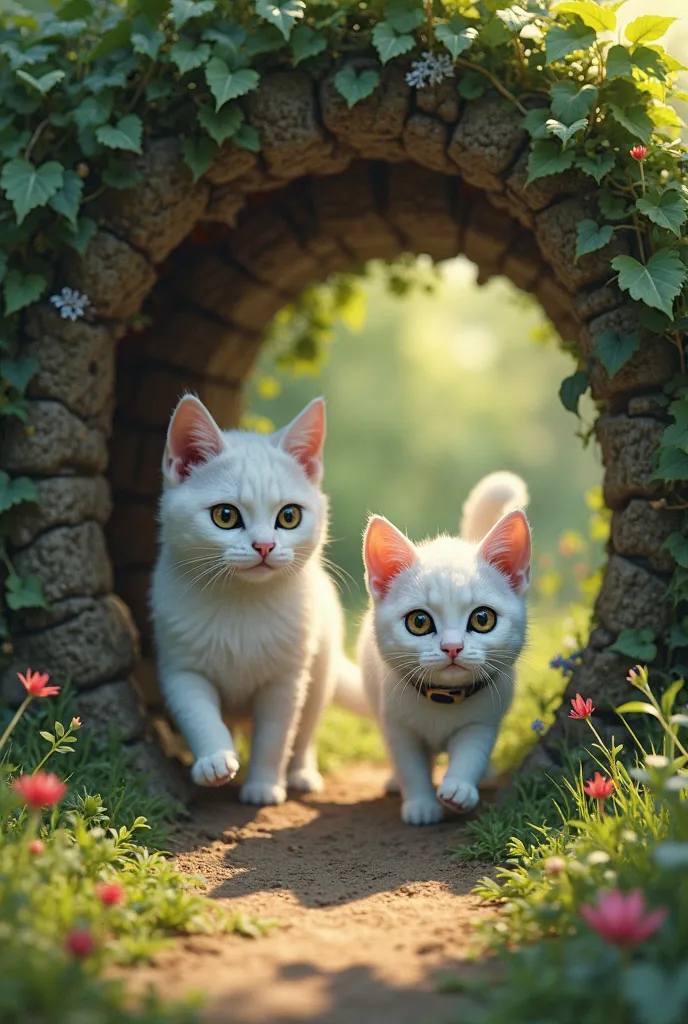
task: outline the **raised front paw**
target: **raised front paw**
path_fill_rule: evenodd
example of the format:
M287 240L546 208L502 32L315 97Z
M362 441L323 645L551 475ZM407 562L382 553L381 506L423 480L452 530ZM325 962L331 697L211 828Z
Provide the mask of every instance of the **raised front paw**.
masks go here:
M191 779L197 785L210 787L224 785L233 779L240 766L238 758L233 750L219 750L213 754L197 759L191 769Z
M324 784L322 776L316 768L301 768L292 770L288 774L288 787L298 792L305 793L318 793L322 791Z
M264 782L258 781L248 781L242 787L240 793L240 799L242 803L256 805L275 805L284 803L286 799L286 790L284 786L277 783Z
M401 812L402 821L407 824L418 826L433 824L439 822L443 819L443 811L441 805L432 797L417 797L403 801Z
M470 783L458 779L445 776L437 791L438 799L447 806L456 811L466 812L474 808L479 803L479 794L477 788Z

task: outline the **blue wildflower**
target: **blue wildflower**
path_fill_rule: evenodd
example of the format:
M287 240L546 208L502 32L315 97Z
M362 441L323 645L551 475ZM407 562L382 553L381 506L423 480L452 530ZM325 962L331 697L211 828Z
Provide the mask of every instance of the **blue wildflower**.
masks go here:
M536 718L531 724L531 729L535 732L539 734L544 728L544 723L542 719Z

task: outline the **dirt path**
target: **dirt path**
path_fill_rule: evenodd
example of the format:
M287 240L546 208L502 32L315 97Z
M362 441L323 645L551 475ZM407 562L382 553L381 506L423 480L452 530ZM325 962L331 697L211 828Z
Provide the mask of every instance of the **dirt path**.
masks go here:
M194 810L193 823L175 836L181 869L205 877L209 892L234 911L281 920L285 926L254 942L237 936L191 937L160 957L154 966L137 972L140 982L153 981L166 996L177 996L194 989L206 994L208 1024L243 1024L301 1022L329 1024L415 1024L456 1020L457 998L437 992L438 978L460 970L474 924L488 913L469 892L486 867L456 863L447 853L461 844L461 827L456 821L424 829L410 829L398 820L398 799L382 796L385 771L359 765L327 779L325 793L272 808L256 809L240 806L231 790L208 791Z

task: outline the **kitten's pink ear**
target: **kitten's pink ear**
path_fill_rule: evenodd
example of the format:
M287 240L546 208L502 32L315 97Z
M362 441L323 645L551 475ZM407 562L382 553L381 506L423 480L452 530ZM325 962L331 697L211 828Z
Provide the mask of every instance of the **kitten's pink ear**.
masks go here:
M194 466L207 461L221 452L224 446L224 439L216 423L201 401L192 395L186 395L180 401L173 414L168 428L167 439L163 460L163 474L168 483L175 485L181 483L189 474Z
M321 481L323 470L323 452L326 430L325 402L323 398L316 398L289 424L278 433L280 447L294 457L301 465L309 478L317 484Z
M400 572L414 563L417 557L413 544L385 518L380 516L373 516L369 522L364 536L363 555L366 569L368 589L373 598L380 598L385 595L393 578Z
M485 560L499 569L506 576L513 591L518 594L525 592L529 584L530 579L531 537L529 525L523 511L515 510L503 516L482 541L478 552Z

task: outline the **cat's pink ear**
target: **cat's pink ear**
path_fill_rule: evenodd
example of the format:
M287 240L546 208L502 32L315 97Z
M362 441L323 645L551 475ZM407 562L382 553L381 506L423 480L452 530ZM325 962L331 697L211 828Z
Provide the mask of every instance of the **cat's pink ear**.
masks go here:
M531 536L528 522L523 512L515 509L503 516L484 538L478 550L483 559L496 567L506 576L513 591L519 594L526 590L530 580Z
M413 564L417 557L414 546L399 530L382 516L372 516L368 524L364 538L363 555L366 569L368 588L373 598L381 598L386 594L390 584L396 575Z
M316 398L289 424L278 433L280 447L294 457L301 465L309 478L317 484L321 481L323 470L323 449L326 432L326 423L325 402L323 398Z
M168 428L167 439L163 460L163 475L169 483L175 485L182 482L189 474L194 466L205 462L220 453L225 445L222 434L213 418L200 400L193 395L186 395L180 401L173 414Z

